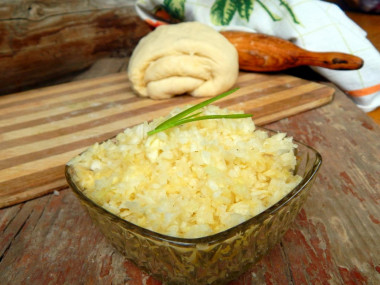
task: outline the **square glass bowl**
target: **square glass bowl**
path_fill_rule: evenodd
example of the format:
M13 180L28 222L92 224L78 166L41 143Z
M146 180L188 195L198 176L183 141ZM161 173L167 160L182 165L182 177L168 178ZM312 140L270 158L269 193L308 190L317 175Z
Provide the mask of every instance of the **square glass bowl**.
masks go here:
M166 284L223 284L237 278L269 252L271 248L279 242L299 212L305 201L322 162L321 155L314 149L302 143L294 141L298 146L296 150L297 165L294 173L302 176L302 182L278 202L263 212L240 224L224 231L213 235L199 238L179 238L160 234L138 226L123 219L102 208L84 195L80 188L73 180L73 167L66 166L65 173L67 181L80 202L87 210L92 219L112 245L127 258L149 274ZM265 129L272 135L276 132Z

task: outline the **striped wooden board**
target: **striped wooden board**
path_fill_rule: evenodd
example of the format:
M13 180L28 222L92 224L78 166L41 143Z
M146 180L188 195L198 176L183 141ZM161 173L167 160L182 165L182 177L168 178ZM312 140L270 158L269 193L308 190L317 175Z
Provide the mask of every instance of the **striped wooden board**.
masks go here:
M0 208L40 196L49 192L67 187L64 175L64 166L67 161L93 143L112 137L126 128L168 113L173 107L196 103L205 100L188 96L180 96L172 99L155 101L136 97L132 92L126 74L119 73L99 78L80 81L0 97ZM323 105L332 100L334 89L323 85L286 75L271 75L248 73L241 73L236 86L242 87L234 94L216 103L218 106L245 111L254 114L254 120L257 125L262 125Z

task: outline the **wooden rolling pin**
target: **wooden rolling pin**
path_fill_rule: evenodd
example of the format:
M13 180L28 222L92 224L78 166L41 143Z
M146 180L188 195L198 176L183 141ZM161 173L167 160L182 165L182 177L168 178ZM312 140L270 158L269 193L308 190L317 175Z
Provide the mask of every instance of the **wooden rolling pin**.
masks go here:
M313 52L305 50L288 41L272 36L262 34L236 31L225 31L221 32L236 48L238 52L240 69L250 71L262 72L279 71L303 65L316 66L338 70L355 70L361 68L363 64L363 60L359 57L344 53L332 52Z

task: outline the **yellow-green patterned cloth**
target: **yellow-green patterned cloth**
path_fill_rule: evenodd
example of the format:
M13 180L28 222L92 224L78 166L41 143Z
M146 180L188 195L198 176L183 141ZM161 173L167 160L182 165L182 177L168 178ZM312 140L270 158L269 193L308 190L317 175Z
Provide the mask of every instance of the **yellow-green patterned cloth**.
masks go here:
M305 49L312 51L326 52L331 51L348 53L361 57L364 61L364 65L360 70L342 71L332 70L320 67L311 67L317 72L344 90L348 95L363 111L368 112L373 110L380 106L380 53L366 37L366 33L345 15L345 14L337 5L317 0L251 0L241 1L219 0L140 0L136 4L136 9L139 16L153 26L184 21L198 21L210 25L219 31L224 30L238 30L262 33L279 37L288 40Z

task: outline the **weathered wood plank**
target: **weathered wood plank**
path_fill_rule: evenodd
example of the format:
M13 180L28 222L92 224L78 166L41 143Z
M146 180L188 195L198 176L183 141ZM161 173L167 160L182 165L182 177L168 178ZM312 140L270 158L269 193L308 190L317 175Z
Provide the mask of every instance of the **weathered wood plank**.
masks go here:
M31 284L61 284L65 282L72 284L78 281L78 276L83 276L81 280L89 281L94 278L88 276L89 268L101 272L102 263L95 262L112 254L112 249L104 242L102 237L92 225L77 201L68 191L63 191L61 195L53 195L44 197L38 200L41 209L37 212L33 207L26 219L25 223L13 241L14 245L6 252L1 263L1 272L5 272L0 278L0 284L9 284L10 280L16 284L21 284L27 280L31 280ZM100 254L97 250L99 245L107 247ZM37 206L35 200L27 205ZM41 199L45 199L45 204L41 204Z
M136 15L134 8L134 1L130 0L120 1L109 0L105 1L90 0L54 1L43 0L37 2L32 0L22 1L5 1L0 10L0 70L2 77L0 84L0 94L10 93L30 85L50 80L88 67L98 59L109 55L120 56L129 55L139 39L150 31L149 27Z
M335 96L335 102L323 108L307 113L307 123L305 123L305 116L301 114L279 122L273 125L276 129L286 131L297 139L306 142L319 150L323 158L323 164L308 201L292 229L285 235L283 242L291 270L294 274L294 284L312 283L316 280L323 280L335 284L378 284L380 280L379 268L380 258L380 246L379 242L380 232L379 212L380 192L380 127L376 124L340 92Z

